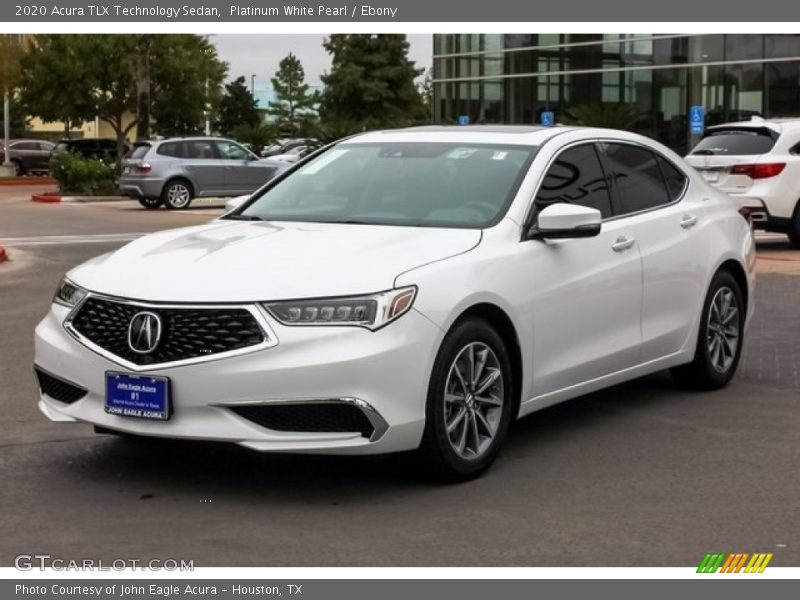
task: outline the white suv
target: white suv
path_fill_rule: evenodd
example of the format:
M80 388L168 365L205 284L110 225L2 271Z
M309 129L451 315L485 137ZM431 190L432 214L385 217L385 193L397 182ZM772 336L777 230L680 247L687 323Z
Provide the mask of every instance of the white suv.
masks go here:
M52 421L92 423L102 429L140 435L229 441L260 451L365 454L419 449L422 465L452 479L476 476L494 460L512 420L555 403L669 367L680 381L707 389L723 387L734 375L741 352L745 325L752 312L755 256L752 232L730 197L710 187L674 153L652 140L631 133L597 129L518 127L425 128L368 133L339 142L273 179L240 206L213 223L149 235L72 269L57 290L51 309L36 330L36 371L40 385L39 407Z
M759 229L787 234L795 248L800 246L800 119L783 119L765 120L755 116L751 121L726 124L710 127L702 139L686 158L687 162L698 170L709 184L739 200L742 206L750 211L754 225Z

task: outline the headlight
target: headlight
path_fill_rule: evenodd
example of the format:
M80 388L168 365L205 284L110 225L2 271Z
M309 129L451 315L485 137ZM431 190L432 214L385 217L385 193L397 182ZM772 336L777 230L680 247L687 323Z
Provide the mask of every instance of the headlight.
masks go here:
M417 288L412 286L364 296L274 302L263 304L271 315L284 325L323 325L356 326L364 327L374 331L396 319L408 311L413 304Z
M53 298L53 302L70 308L74 307L85 297L87 292L83 289L72 283L68 279L64 278L59 284L57 289Z

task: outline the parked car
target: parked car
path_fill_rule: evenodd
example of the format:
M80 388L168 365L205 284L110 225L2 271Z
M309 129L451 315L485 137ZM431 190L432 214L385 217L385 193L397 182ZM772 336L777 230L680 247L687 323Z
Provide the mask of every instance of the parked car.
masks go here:
M296 152L300 152L305 151L306 154L323 146L321 141L310 138L300 138L281 141L280 143L270 146L262 150L261 157L275 157L281 155L286 155L299 148Z
M59 140L52 149L51 156L67 151L75 153L85 158L91 158L104 160L110 162L115 162L117 159L117 143L116 139L108 138L72 138ZM127 143L123 145L125 154L131 149Z
M50 153L54 146L51 142L41 140L25 139L9 140L9 162L13 165L16 175L20 176L30 172L43 171L47 171L49 162ZM1 143L0 146L0 165L5 163L5 154Z
M669 367L680 383L708 390L725 386L737 370L745 327L753 311L755 248L751 230L732 198L712 188L676 154L655 141L632 133L602 129L474 126L417 128L363 134L340 142L257 191L214 223L151 234L71 270L59 285L51 309L36 330L35 367L40 387L39 409L53 421L94 423L102 432L227 441L259 451L364 454L417 450L421 466L451 480L477 476L496 458L512 420L559 402Z
M778 119L766 120L756 117L749 121L724 124L708 128L704 136L686 158L687 162L700 172L708 183L738 200L745 209L751 213L754 226L767 231L787 233L794 247L800 248L800 119Z
M153 209L163 205L172 209L186 209L195 197L220 197L235 196L253 192L279 173L289 168L288 163L262 159L237 142L227 139L207 137L192 137L137 143L123 162L123 170L120 180L120 190L123 195L138 199L144 207Z
M294 163L307 156L320 147L318 146L312 146L306 145L304 146L296 146L287 151L286 153L270 156L270 159L275 160L292 163Z

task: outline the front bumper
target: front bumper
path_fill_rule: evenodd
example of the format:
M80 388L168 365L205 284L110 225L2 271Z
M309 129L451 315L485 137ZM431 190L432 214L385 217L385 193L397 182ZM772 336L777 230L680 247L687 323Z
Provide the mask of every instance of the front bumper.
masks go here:
M40 393L39 409L53 421L91 423L102 427L138 435L234 442L254 450L340 454L372 454L410 450L419 446L424 426L426 397L430 371L444 332L414 309L389 325L375 332L355 327L286 327L263 312L278 342L274 346L239 355L196 363L155 369L146 373L170 378L173 413L170 421L152 421L109 414L104 411L105 371L126 371L124 366L89 349L62 327L70 310L55 304L37 327L35 335L35 363L38 368L87 390L86 396L69 405ZM324 401L339 401L357 404L375 425L375 431L369 438L358 433L282 431L265 428L231 410L233 406Z

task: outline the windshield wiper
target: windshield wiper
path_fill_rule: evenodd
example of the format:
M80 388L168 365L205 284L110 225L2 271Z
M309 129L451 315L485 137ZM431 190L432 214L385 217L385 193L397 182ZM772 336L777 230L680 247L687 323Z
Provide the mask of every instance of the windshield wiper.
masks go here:
M264 221L264 219L254 215L250 215L237 214L233 215L229 215L223 218L233 220L254 221Z
M713 155L716 153L715 152L711 150L701 149L693 152L692 154L697 155Z

